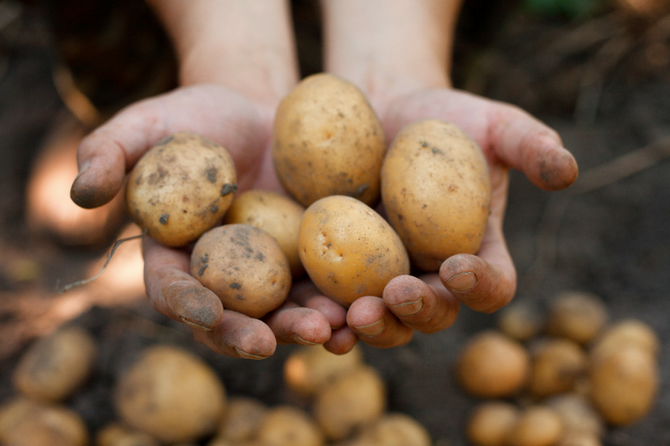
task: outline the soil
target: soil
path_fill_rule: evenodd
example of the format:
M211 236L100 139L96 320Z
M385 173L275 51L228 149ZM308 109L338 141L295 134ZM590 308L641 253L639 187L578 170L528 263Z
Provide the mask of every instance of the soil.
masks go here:
M504 232L520 275L516 300L544 308L560 291L579 290L596 293L606 302L612 320L635 317L652 325L664 345L670 344L670 299L670 199L670 21L670 15L660 14L644 20L613 8L583 19L536 17L510 10L485 37L474 37L468 14L464 15L457 42L455 79L458 87L522 107L557 130L579 162L581 175L572 189L551 194L537 189L513 170ZM70 322L90 329L100 345L95 375L67 404L82 415L92 433L115 417L112 394L116 377L146 345L169 341L199 353L221 376L229 394L253 395L272 405L292 400L282 385L282 364L293 348L281 345L274 356L264 361L246 361L219 356L193 341L185 326L165 318L152 309L144 297L137 241L118 251L127 261L110 272L112 278L63 295L55 292L57 278L65 283L89 276L104 260L106 248L69 248L25 224L25 188L38 150L56 120L71 112L53 81L54 67L69 66L85 92L105 115L141 96L166 90L174 84L174 62L164 50L165 39L156 29L144 48L156 63L143 66L137 54L108 56L134 62L134 76L115 74L111 63L99 68L108 75L98 84L92 83L97 73L77 71L82 53L62 51L68 29L90 34L91 29L59 26L58 20L81 20L73 12L56 15L39 2L0 1L0 200L0 364L0 403L12 398L11 372L22 352L34 339ZM452 378L453 365L463 344L472 334L495 326L497 316L476 313L463 307L454 327L433 335L416 334L408 345L388 350L364 348L365 360L380 371L388 386L389 409L409 414L426 426L436 445L464 446L464 424L477 400L463 393ZM664 347L659 358L661 387L652 412L638 423L608 430L604 445L670 445L670 352ZM294 10L303 74L320 71L318 12L305 1L296 1ZM153 66L172 67L171 73L140 89L137 83Z

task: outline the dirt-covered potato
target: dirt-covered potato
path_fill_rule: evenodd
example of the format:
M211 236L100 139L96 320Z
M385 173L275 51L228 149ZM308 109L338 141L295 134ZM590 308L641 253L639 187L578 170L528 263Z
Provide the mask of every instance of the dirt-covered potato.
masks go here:
M637 347L647 352L651 355L656 358L660 349L660 341L656 333L649 325L642 321L634 319L624 319L613 324L605 329L594 341L590 348L590 357L602 356L618 350L624 345Z
M22 397L18 397L0 407L0 444L10 446L86 446L90 438L85 424L80 415L64 406L38 402Z
M380 169L386 148L381 124L364 96L353 84L330 74L316 74L306 78L280 102L275 118L273 144L273 158L278 177L286 190L303 205L308 206L317 200L329 195L347 195L358 199L371 206L375 205L379 198Z
M321 346L306 346L300 348L291 354L285 362L283 371L284 381L288 388L306 396L310 396L315 394L326 385L341 375L345 374L358 367L363 363L361 348L355 347L347 353L342 355L333 354Z
M581 344L586 344L596 337L607 321L608 313L605 305L599 296L591 293L573 291L560 294L553 301L549 309L547 324L547 332L551 335L570 339Z
M521 302L523 303L514 303L505 307L498 312L497 323L498 328L506 335L518 341L526 341L536 336L541 330L544 325L544 320L539 310L530 304Z
M237 311L255 318L260 318L283 303L290 290L292 278L288 260L275 238L261 229L245 224L233 224L214 228L204 234L194 246L191 256L191 274L221 299L224 309Z
M120 423L112 423L99 430L96 435L96 446L160 446L157 440L147 433L129 428Z
M127 425L148 433L163 442L181 442L194 441L215 432L226 407L226 397L223 385L213 369L198 357L178 347L166 345L159 345L147 349L122 375L117 382L114 398L118 414Z
M340 376L331 383L327 385L317 394L314 404L314 415L317 422L328 438L332 440L341 440L349 436L355 429L373 422L381 417L386 407L386 390L383 382L377 371L372 367L364 365L348 373Z
M395 138L384 160L381 175L381 194L389 221L398 233L406 247L413 264L425 271L437 271L446 258L459 253L477 253L487 225L491 198L491 186L486 160L481 150L473 140L455 125L437 120L424 120L406 126Z
M603 419L591 404L587 397L583 395L575 393L566 393L551 397L546 401L546 405L556 411L561 418L565 432L573 432L587 433L598 438L602 437L605 432L605 425Z
M519 408L512 404L504 401L493 400L484 402L477 406L470 416L466 429L466 438L475 446L505 446L506 439L513 426L515 425L520 412Z
M323 434L313 419L304 411L294 406L282 405L271 409L264 418L258 429L257 441L264 446L321 446L325 443Z
M515 424L511 429L507 437L506 446L552 446L559 441L563 433L563 426L559 415L552 409L545 406L538 405L528 407L522 411L517 419Z
M602 446L602 442L598 436L591 433L585 432L576 432L568 431L563 435L559 441L555 446Z
M72 326L63 328L49 336L41 339L34 343L21 357L14 371L13 378L14 385L19 392L35 400L55 402L62 401L74 393L85 381L92 371L96 355L96 343L92 336L83 328Z
M224 224L247 224L261 229L267 232L276 239L284 252L289 262L293 278L303 275L305 271L300 260L298 249L298 241L300 224L305 208L289 197L275 192L263 190L250 190L239 195L233 202L224 217Z
M358 298L367 295L381 297L384 288L388 282L396 276L408 274L410 270L409 258L400 238L389 224L371 208L360 201L346 196L336 195L323 198L309 206L305 212L300 226L299 249L300 258L310 278L323 294L347 307Z
M258 429L270 409L261 401L250 397L236 396L229 399L224 417L219 426L218 432L218 436L222 441L225 440L234 444L252 439L256 436Z
M531 370L528 388L533 396L540 398L572 390L578 378L586 374L588 367L588 357L585 351L574 341L564 338L551 338L543 342L541 346L533 351L531 357Z
M237 177L233 159L225 148L198 135L187 133L175 133L156 144L138 161L129 175L126 192L126 203L129 214L140 227L148 231L148 235L164 245L172 247L185 246L218 223L232 202L237 186Z
M387 413L374 423L365 427L359 435L349 443L352 446L429 446L432 445L430 436L426 428L417 421L406 414L398 413Z
M496 331L491 330L480 333L469 340L461 352L456 365L456 376L463 389L474 396L492 398L511 396L518 392L525 384L530 370L530 361L528 353L520 343Z
M634 422L646 415L653 405L659 386L659 375L655 358L647 351L631 345L622 345L617 350L605 355L601 355L593 358L590 366L591 400L595 407L608 423L614 425L624 425Z

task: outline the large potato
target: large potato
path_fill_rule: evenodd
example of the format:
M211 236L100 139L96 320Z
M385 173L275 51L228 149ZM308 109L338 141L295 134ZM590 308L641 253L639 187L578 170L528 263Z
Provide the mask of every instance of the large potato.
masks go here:
M381 173L381 193L389 221L398 233L406 247L414 265L426 271L437 271L446 258L459 253L477 253L486 228L491 198L491 187L487 164L481 150L473 140L457 127L449 123L436 120L424 120L406 126L395 138L385 158Z
M299 249L300 258L309 276L322 293L348 308L357 298L368 295L381 297L384 288L389 281L399 275L408 274L410 270L409 259L401 240L390 225L372 209L360 201L350 197L337 195L323 198L312 204L305 212L300 226Z
M233 160L225 148L195 134L183 133L176 133L161 141L147 152L136 164L129 176L126 194L127 209L133 220L153 238L166 246L174 247L183 246L195 240L220 220L232 202L237 186L236 172Z
M288 261L276 239L261 229L246 224L233 224L214 228L203 235L195 245L191 257L191 273L206 287L213 291L221 300L225 309L237 311L258 319L282 304L290 290L292 278Z
M369 205L375 204L379 197L379 180L380 170L385 151L385 142L381 124L363 94L349 82L329 74L317 74L306 78L290 93L283 99L278 108L274 125L273 158L278 176L285 189L301 203L308 206L320 198L330 195L348 195L359 199Z
M250 190L241 194L233 201L224 218L224 224L247 224L264 230L276 239L287 257L293 277L299 277L305 273L298 252L299 227L305 208L289 197L275 192L264 190Z

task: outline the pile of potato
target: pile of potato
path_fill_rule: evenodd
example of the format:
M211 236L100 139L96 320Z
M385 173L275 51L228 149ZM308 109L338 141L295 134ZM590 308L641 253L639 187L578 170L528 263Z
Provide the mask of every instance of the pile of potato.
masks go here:
M645 323L632 319L609 322L607 308L597 295L580 292L566 292L556 296L545 315L527 304L513 304L499 313L498 329L483 332L470 339L461 352L456 367L456 376L463 389L471 395L484 399L470 416L466 431L469 441L476 446L599 446L608 426L620 426L632 423L644 417L652 408L659 386L659 376L657 360L660 343L654 331Z

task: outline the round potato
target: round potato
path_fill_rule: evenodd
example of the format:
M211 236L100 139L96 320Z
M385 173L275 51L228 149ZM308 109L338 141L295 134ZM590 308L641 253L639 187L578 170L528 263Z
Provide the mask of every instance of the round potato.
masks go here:
M656 358L660 349L660 341L654 330L645 322L635 319L624 319L613 324L605 329L594 341L589 351L592 358L609 355L610 353L620 350L622 346L633 346L649 353L652 357Z
M426 428L417 421L406 414L400 413L387 413L374 423L365 427L357 438L352 442L352 446L432 446L431 438Z
M307 413L302 410L292 406L286 405L283 405L271 408L262 421L257 432L257 439L260 444L267 446L322 446L324 443L324 437L316 423Z
M233 224L218 227L206 232L195 245L191 257L191 273L206 287L214 292L221 300L225 309L237 311L255 318L260 318L283 303L290 290L292 278L288 261L276 239L261 229L246 224Z
M224 217L224 224L247 224L264 230L276 239L287 257L293 278L302 276L305 272L298 253L298 244L300 223L305 210L303 206L287 196L275 192L263 190L250 190L239 195L233 202Z
M522 411L508 434L506 446L551 446L557 443L561 437L564 431L561 419L556 411L546 406L536 405L538 406L531 406Z
M508 402L495 400L482 403L475 408L469 419L466 430L466 436L471 443L476 446L505 446L506 439L519 416L520 410L514 405Z
M384 160L381 172L381 195L390 222L401 238L414 265L425 271L437 271L445 260L454 254L465 253L475 254L479 249L486 228L491 198L491 186L487 164L481 150L473 140L461 130L452 124L436 120L424 120L406 126L395 138Z
M256 435L259 427L262 423L269 410L269 408L261 401L250 397L240 396L230 398L227 407L226 412L220 424L218 431L218 438L228 441L232 444L237 444L244 441L252 440Z
M377 213L359 200L345 196L337 195L323 198L309 206L305 212L300 226L299 249L300 258L309 276L322 293L346 307L350 306L357 298L368 295L381 297L384 288L388 282L396 276L408 274L410 270L409 258L401 240L390 225Z
M96 446L160 446L158 441L148 434L147 433L131 429L120 423L113 423L104 427L97 432L96 439Z
M135 222L153 238L166 246L175 247L183 246L196 240L202 234L219 222L232 202L237 186L236 172L233 160L225 148L198 135L186 133L175 133L156 144L137 162L129 176L126 192L126 203L128 211Z
M578 343L569 339L561 338L552 338L547 340L532 353L532 363L528 389L533 396L540 398L569 391L573 389L578 378L586 374L588 369L588 356Z
M285 189L303 205L308 206L320 198L330 195L347 195L357 198L369 205L374 205L379 199L379 174L386 148L382 127L377 117L364 96L353 84L330 74L316 74L306 78L282 100L278 108L274 124L273 159L278 176Z
M605 324L608 318L607 308L601 298L596 294L572 291L559 294L551 304L547 324L547 331L550 335L568 338L581 344L586 344L596 337Z

